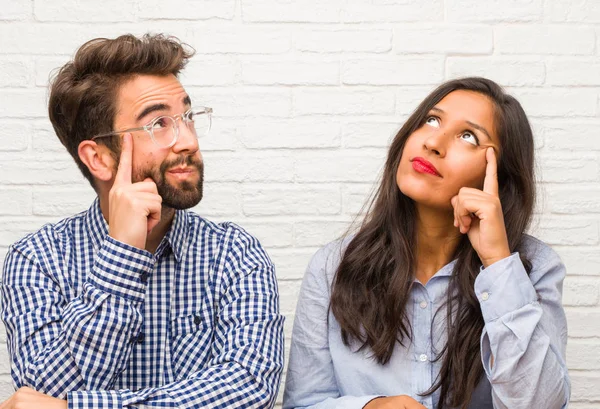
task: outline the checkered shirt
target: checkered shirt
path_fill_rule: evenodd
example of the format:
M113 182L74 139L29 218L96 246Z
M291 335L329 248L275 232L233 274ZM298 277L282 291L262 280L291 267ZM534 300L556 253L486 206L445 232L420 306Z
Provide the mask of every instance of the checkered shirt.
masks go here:
M210 222L189 211L177 211L172 226L154 254L117 241L109 235L97 198L89 210L43 228L10 246L5 263L1 289L2 303L0 312L7 331L12 377L15 387L29 386L41 392L68 400L69 408L136 408L157 407L180 408L268 408L274 405L283 366L283 318L279 312L278 291L273 264L257 240L235 224Z

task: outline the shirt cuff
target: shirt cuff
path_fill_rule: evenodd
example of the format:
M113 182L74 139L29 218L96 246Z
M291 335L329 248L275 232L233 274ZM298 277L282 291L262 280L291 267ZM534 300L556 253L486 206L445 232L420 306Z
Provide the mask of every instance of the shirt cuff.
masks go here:
M68 409L113 409L122 408L122 400L119 392L115 390L106 391L99 390L95 391L72 391L67 394Z
M95 287L104 292L120 297L126 298L139 303L143 302L145 291L145 282L153 268L152 256L150 252L129 245L116 240L108 235L96 256L94 265L88 277L88 281Z
M493 264L482 270L476 279L474 287L477 298L479 300L484 320L488 322L494 321L504 315L519 309L526 305L533 303L537 301L537 294L522 263L518 253L513 253L512 255Z

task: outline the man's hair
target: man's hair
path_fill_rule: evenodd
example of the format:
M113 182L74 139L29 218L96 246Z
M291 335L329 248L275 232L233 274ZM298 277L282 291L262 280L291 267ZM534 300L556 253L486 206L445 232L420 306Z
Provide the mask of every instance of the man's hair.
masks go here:
M73 59L59 70L50 86L49 109L49 118L58 137L75 161L83 174L95 189L93 177L88 169L79 158L78 147L80 143L96 135L113 131L119 87L126 81L138 75L152 75L163 76L171 74L177 76L194 54L194 50L174 37L170 37L160 34L155 35L147 34L141 38L128 34L114 39L99 38L91 40L80 47ZM99 139L113 152L117 152L120 145L120 137Z

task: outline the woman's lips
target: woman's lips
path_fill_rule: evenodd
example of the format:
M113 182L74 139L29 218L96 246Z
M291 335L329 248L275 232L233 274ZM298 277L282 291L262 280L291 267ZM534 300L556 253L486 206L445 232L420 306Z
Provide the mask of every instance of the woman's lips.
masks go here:
M414 170L420 173L425 173L440 177L441 176L435 167L428 161L423 158L419 157L412 158L412 166Z

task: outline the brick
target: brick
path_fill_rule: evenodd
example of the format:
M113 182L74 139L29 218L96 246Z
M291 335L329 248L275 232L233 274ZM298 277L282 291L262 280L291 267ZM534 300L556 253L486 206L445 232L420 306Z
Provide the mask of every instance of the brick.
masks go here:
M241 193L240 186L236 184L205 183L203 189L203 198L199 205L193 208L192 210L204 217L223 216L231 217L240 215L242 210L241 201Z
M446 0L446 13L448 21L458 23L462 23L466 21L485 22L504 22L527 21L535 21L541 19L543 10L543 0L532 0L523 2L518 0L488 0L484 2L476 0Z
M482 76L495 81L503 86L539 86L543 85L545 78L545 66L543 62L538 59L533 58L489 57L464 57L448 57L447 62L447 76L450 78L456 78L470 76Z
M550 245L593 245L598 244L598 222L589 218L583 219L565 216L558 217L554 216L546 216L540 223L537 229L540 233L535 233L536 236Z
M235 12L235 0L222 0L218 1L202 0L196 0L192 2L181 0L173 0L166 2L159 0L145 0L140 6L137 14L141 19L160 20L168 19L187 20L203 20L216 18L221 19L233 19Z
M491 27L480 26L434 25L413 25L415 26L402 25L394 29L394 41L393 45L395 53L415 53L419 54L426 53L460 53L461 55L468 54L490 54L493 49L493 32Z
M136 13L140 12L135 2L131 2L118 0L106 0L99 2L80 0L64 0L59 3L40 0L34 0L34 14L37 21L60 22L131 22L136 20ZM146 0L140 10L147 10L147 6L148 0Z
M334 148L340 146L340 125L335 121L325 121L316 117L309 117L305 118L275 119L250 118L245 120L241 127L240 138L245 148L254 149L285 148L285 149L306 148Z
M13 185L21 185L25 184L38 185L74 185L85 186L87 182L73 161L69 162L58 162L51 159L47 161L41 161L34 158L25 158L22 160L0 160L0 184Z
M0 186L0 196L3 200L0 200L0 215L32 215L32 195L31 190L25 187L6 187Z
M238 127L237 123L229 118L213 115L212 124L210 131L206 136L199 138L199 144L201 152L228 151L234 151L242 147L238 135Z
M597 386L600 385L600 373L587 372L573 373L570 374L571 382L571 400L576 401L594 401L596 404L589 407L598 408L597 404L600 400L600 388ZM573 406L569 405L569 409Z
M589 277L575 277L567 276L564 282L563 293L563 305L568 306L594 306L598 304L600 293L600 280Z
M191 86L221 86L232 85L237 82L240 75L240 69L238 60L234 57L230 55L195 55L190 61L180 75L180 80L184 87Z
M276 267L278 280L301 280L304 276L307 266L315 251L311 249L275 249L270 251L269 250L269 255Z
M313 23L336 22L340 21L340 14L341 8L344 2L341 0L330 0L326 2L318 0L245 0L241 2L242 20L248 22L309 22Z
M407 86L399 88L396 94L396 114L407 118L415 111L418 106L437 86L421 87L417 87ZM406 121L400 121L401 125Z
M557 59L550 60L547 64L547 84L555 86L600 86L600 62L596 59Z
M262 246L266 248L266 249L269 254L272 248L279 248L293 246L294 227L292 223L284 222L275 222L271 220L267 221L258 221L254 219L250 221L239 222L240 225L251 234L258 238Z
M392 31L379 29L328 29L312 28L310 29L298 29L294 34L294 47L298 50L316 52L359 52L380 53L389 51L391 49Z
M10 375L11 371L11 362L10 357L8 351L8 349L4 347L0 347L0 374L3 375Z
M300 58L294 57L285 59L261 58L243 59L241 65L243 84L258 85L335 85L339 84L340 71L338 61L327 59L322 56L315 57L310 56Z
M564 247L553 247L558 253L566 266L568 274L571 276L585 275L600 276L600 249L594 248L572 247Z
M592 370L600 367L600 345L597 341L585 340L571 340L567 345L567 361L569 370Z
M0 89L0 117L19 118L38 118L47 116L46 103L46 96L44 90L16 90Z
M63 159L67 160L70 156L56 135L49 120L34 122L32 137L32 147L35 152L46 153L64 153Z
M597 199L598 196L593 196L600 194L600 190L596 187L582 187L568 187L554 188L550 193L548 203L550 211L556 214L581 214L600 213L600 204Z
M263 186L245 185L242 191L243 205L244 214L248 216L277 215L328 215L339 214L341 210L341 193L339 187L335 186L312 186L308 185L280 186Z
M600 310L588 308L589 307L581 308L566 307L565 311L567 319L569 336L571 338L581 338L600 337L600 326L596 325L589 325L592 323L598 323L600 319Z
M214 118L216 122L217 117L244 117L248 116L252 117L257 116L286 117L290 116L292 102L290 90L285 89L251 88L224 88L210 87L204 88L188 87L187 91L193 97L195 101L199 101L204 105L214 108ZM203 96L201 100L195 97L199 95Z
M350 222L346 221L332 221L323 220L319 221L303 221L295 223L295 247L308 247L323 246L332 241L339 239L347 231L350 226Z
M296 281L280 281L278 284L280 304L280 310L282 314L293 314L295 311L299 293L300 291L300 282Z
M598 179L598 165L597 156L592 154L572 155L563 154L559 156L555 154L551 155L544 154L538 157L538 161L541 165L541 172L537 175L545 182L561 183L595 181Z
M35 65L35 85L40 86L48 86L51 80L58 72L61 67L71 60L71 58L66 56L60 57L52 57L42 56L36 58Z
M580 23L600 23L600 4L594 0L562 0L547 2L547 14L551 21L559 22Z
M197 52L205 54L211 53L218 54L228 53L251 54L270 54L283 53L291 49L291 32L285 28L256 27L236 26L237 25L227 26L223 25L218 28L205 28L194 32L191 38L188 42L193 45Z
M515 96L522 105L529 116L540 117L591 117L597 115L597 92L591 89L579 88L556 88L546 89L524 88L510 88L509 92Z
M24 20L32 15L32 2L19 0L3 0L2 5L2 13L0 13L0 21L7 21Z
M365 147L383 147L387 148L405 121L397 121L383 121L379 122L371 121L354 121L346 123L342 125L342 138L344 147L358 148Z
M15 390L12 382L12 378L8 374L0 377L0 401L4 401L10 397L14 392Z
M91 186L84 188L57 188L53 187L39 187L34 189L33 194L33 214L41 216L56 216L65 217L87 210L96 196L96 194Z
M302 89L295 89L293 94L294 106L294 112L298 115L319 115L325 114L348 115L360 115L377 114L388 115L394 113L395 97L393 91L377 89L341 89L337 88L319 89L304 88Z
M555 122L546 125L545 137L547 148L555 152L561 152L573 150L591 151L600 150L600 138L596 137L600 134L600 121L596 120L573 120L569 121L560 119L562 120Z
M352 59L344 60L342 64L341 79L343 84L358 85L410 85L437 84L444 80L444 62L442 57L421 57L417 58L397 57L399 58Z
M35 219L19 217L12 217L10 218L3 218L0 221L2 228L0 231L0 246L7 247L29 234L38 230L46 223L52 221L48 218L44 219ZM59 219L54 217L53 221L57 221Z
M351 23L370 22L380 23L385 22L412 22L416 20L431 21L444 21L444 4L443 0L426 0L416 1L394 0L376 0L368 3L363 0L350 0L345 2L344 6L341 12L341 17L342 21Z
M5 344L6 344L7 340L6 328L5 327L3 323L0 323L0 343Z
M0 87L24 87L29 86L32 81L33 75L33 64L29 59L22 57L4 58L0 58Z
M367 210L371 202L372 194L374 194L378 186L378 181L371 184L349 184L345 186L342 191L342 199L343 213L353 215L363 215ZM362 221L362 216L357 219Z
M259 182L285 182L292 181L294 177L294 167L292 159L289 155L280 155L276 156L260 154L261 155L237 154L207 153L204 160L205 164L205 179L207 183L220 182L240 182L244 181Z
M26 120L19 121L5 120L0 128L0 151L7 152L14 152L25 151L29 147L32 125Z
M296 181L303 182L359 182L368 183L374 181L378 176L383 167L385 160L386 152L382 150L369 152L363 151L359 152L347 151L339 151L332 153L305 152L296 156L295 171Z
M595 34L593 29L585 27L567 26L525 25L510 25L502 26L500 25L495 27L494 38L494 52L501 54L551 54L580 55L593 54L595 45Z

